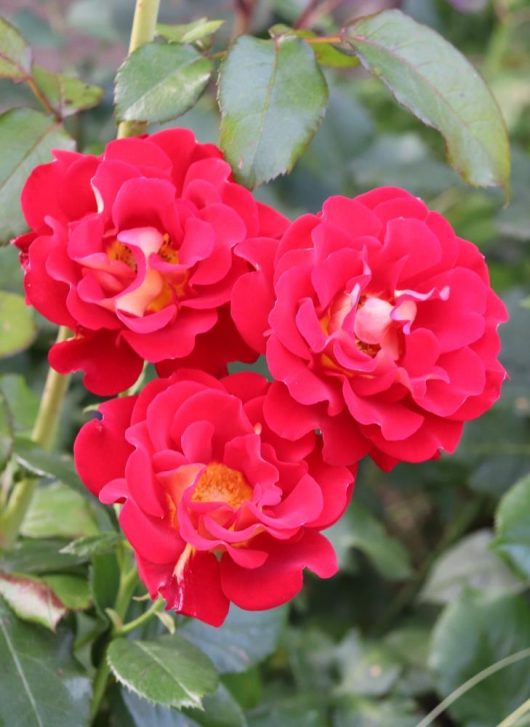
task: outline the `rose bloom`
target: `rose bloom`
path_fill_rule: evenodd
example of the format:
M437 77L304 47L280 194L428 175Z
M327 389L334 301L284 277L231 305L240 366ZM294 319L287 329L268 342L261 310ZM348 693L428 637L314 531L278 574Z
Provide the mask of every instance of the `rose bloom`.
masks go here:
M281 437L296 438L319 427L323 435L325 460L333 464L351 464L369 453L382 468L389 469L398 461L419 462L438 456L441 450L453 453L461 437L464 422L482 415L497 399L506 373L497 359L500 345L497 326L508 318L504 305L490 287L488 271L482 254L475 245L458 237L443 216L429 210L421 200L398 188L380 188L352 199L338 196L326 200L321 213L302 216L290 226L277 248L243 242L244 255L256 268L237 283L231 309L239 329L254 349L265 352L270 370L277 382L271 387L265 412L268 423ZM253 290L254 308L250 311L246 302Z
M111 395L132 386L141 371L144 359L153 363L182 358L184 364L206 368L217 374L228 360L252 358L230 319L229 306L232 285L249 266L233 252L238 242L257 236L279 236L287 221L270 208L256 201L250 192L231 180L231 171L217 146L198 144L189 130L172 129L147 137L111 141L101 157L56 150L54 162L37 167L28 178L22 194L22 208L32 232L14 240L22 252L27 300L49 320L73 329L74 337L51 348L50 364L61 373L84 370L86 387L99 395Z
M123 530L135 552L140 574L153 599L160 593L166 600L168 608L220 626L232 601L243 609L258 610L279 606L300 592L305 566L324 579L336 574L337 562L330 542L319 532L340 518L351 496L353 476L349 468L329 466L322 461L319 438L312 432L291 440L282 440L267 427L262 413L271 385L256 373L240 373L218 380L199 370L186 370L148 384L139 396L118 398L100 405L101 419L94 419L82 427L74 446L76 466L83 483L105 503L124 502L119 518Z

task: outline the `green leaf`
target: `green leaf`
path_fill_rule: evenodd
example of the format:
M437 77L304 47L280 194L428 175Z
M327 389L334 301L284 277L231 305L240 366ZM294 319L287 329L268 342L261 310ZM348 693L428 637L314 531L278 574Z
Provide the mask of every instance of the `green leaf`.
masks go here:
M203 708L201 711L194 709L187 709L186 712L195 722L203 727L246 727L246 720L243 712L240 706L226 687L221 683L214 693L204 697L203 702Z
M250 727L326 727L331 723L324 718L324 707L323 700L314 694L300 693L293 697L282 699L275 699L270 703L264 703L248 714Z
M50 634L37 626L20 622L0 600L0 663L2 667L2 677L0 681L0 724L16 727L69 727L87 724L90 700L90 685L81 668L70 656L71 635L61 628L57 636Z
M116 720L111 723L121 727L198 727L198 723L177 710L149 702L139 697L134 693L120 686L120 693L112 695L114 703L114 713Z
M0 78L8 78L14 80L24 80L30 73L32 56L30 47L20 33L9 23L5 19L0 17Z
M496 513L496 537L493 544L496 552L503 556L512 567L524 578L530 578L530 475L513 486L501 500Z
M57 482L52 484L39 487L36 491L21 528L21 533L27 537L37 538L56 537L71 538L92 535L98 532L90 507L81 496L62 483Z
M442 194L447 188L462 184L455 172L445 164L435 158L428 145L424 142L419 134L410 132L403 134L379 134L373 143L361 150L356 156L352 166L354 176L359 186L365 189L378 186L400 186L415 194L424 198L431 195Z
M251 187L270 180L290 170L307 145L319 126L324 114L328 98L327 84L311 50L303 40L291 37L272 40L262 40L241 35L230 50L221 67L218 97L222 115L221 126L221 145L239 181Z
M120 570L115 552L111 552L103 555L92 555L89 576L89 583L92 596L97 610L102 617L107 618L106 609L112 608L115 604L118 590L120 575Z
M5 398L0 390L0 473L4 469L5 465L11 456L13 445L13 440L12 417Z
M530 646L530 613L526 601L517 595L486 602L469 594L447 606L435 627L430 657L430 664L435 673L438 691L444 698L465 681L501 659ZM523 660L497 672L460 697L448 710L458 725L473 727L493 727L530 696L529 667L528 660Z
M493 536L490 530L480 530L462 539L453 547L445 551L434 564L420 595L423 600L441 604L453 602L466 588L475 589L490 597L498 596L509 591L517 590L518 583L503 563L490 549Z
M94 497L81 483L76 471L72 457L64 453L45 451L38 447L31 441L24 437L20 436L15 438L15 456L19 465L27 471L40 477L59 480L91 502L94 502Z
M333 727L416 727L421 719L421 714L418 710L417 705L411 700L397 697L384 700L374 700L353 697L353 698L341 700L333 716Z
M94 556L111 553L115 550L117 545L122 539L118 533L103 533L96 535L79 538L73 541L61 549L61 553L70 554L85 558L90 558Z
M104 94L104 89L98 86L86 84L76 77L53 73L38 65L33 65L32 74L35 81L42 92L46 97L51 106L62 119L82 110L92 108L100 102Z
M64 545L64 541L50 539L52 540L23 540L19 541L7 551L2 553L0 557L0 569L4 570L39 574L48 573L73 569L84 562L83 558L61 553L60 549Z
M88 583L85 578L72 575L62 574L45 576L42 580L49 586L60 601L68 610L83 610L89 607L91 603L91 596Z
M24 184L29 174L37 165L51 160L50 149L74 149L74 142L61 125L51 118L37 111L22 108L8 111L0 115L0 209L9 211L9 215L3 214L0 218L0 241L4 241L15 235L22 233L27 227L23 217L20 205L20 195Z
M120 68L116 77L115 98L117 119L121 121L156 122L167 121L184 113L195 104L209 80L213 67L210 61L190 46L152 42L144 45L128 57Z
M318 64L335 68L349 68L359 66L359 61L350 51L346 52L335 44L323 42L310 44ZM273 39L288 36L306 39L317 38L317 35L314 31L295 29L281 23L273 26L269 29L269 33Z
M262 660L274 651L284 625L287 611L282 607L265 611L247 612L232 606L225 622L221 627L216 628L192 619L177 631L180 635L198 646L206 653L221 673L225 673L246 671L252 665Z
M396 658L386 646L377 642L369 643L364 643L357 632L353 631L345 637L337 651L337 659L341 676L341 681L338 687L338 693L367 696L380 696L389 692L396 682L402 669Z
M157 34L170 42L185 44L190 44L210 37L224 24L225 20L208 20L205 16L190 23L184 24L166 24L160 23L156 25Z
M64 605L57 597L50 586L38 579L20 574L11 574L0 571L0 594L20 619L37 623L55 632L58 623L65 614L67 610Z
M412 572L409 554L401 543L387 534L382 525L362 504L353 501L340 522L325 533L341 553L348 548L354 547L362 551L373 563L382 576L391 580L400 580L408 578Z
M432 29L418 23L398 10L387 10L377 15L361 18L349 26L346 37L364 66L383 81L398 101L426 124L437 129L445 138L449 161L467 182L478 186L500 185L507 188L509 183L510 163L509 144L504 123L497 104L482 78L462 54Z
M208 658L186 640L175 635L162 637L151 641L135 641L124 639L113 640L108 651L108 661L113 673L119 682L138 695L152 702L166 706L180 707L184 706L201 708L203 695L211 693L217 688L217 673Z
M13 425L16 430L30 432L36 417L39 405L39 400L35 393L29 388L23 376L11 373L0 376L0 391L4 396L13 419Z
M27 349L34 340L36 333L36 328L31 310L25 302L23 296L11 292L0 291L0 358L8 357Z

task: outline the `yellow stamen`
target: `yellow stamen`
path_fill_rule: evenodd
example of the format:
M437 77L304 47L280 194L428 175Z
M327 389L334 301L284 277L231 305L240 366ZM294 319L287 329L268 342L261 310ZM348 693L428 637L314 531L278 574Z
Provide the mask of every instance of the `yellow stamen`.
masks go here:
M195 486L192 498L193 502L224 502L236 510L244 502L250 500L252 493L252 489L241 472L233 469L223 464L214 462L208 465Z

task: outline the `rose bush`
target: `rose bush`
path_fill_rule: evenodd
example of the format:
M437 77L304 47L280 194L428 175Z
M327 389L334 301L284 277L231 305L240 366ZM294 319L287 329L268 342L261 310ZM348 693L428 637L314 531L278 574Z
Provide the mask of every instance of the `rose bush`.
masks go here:
M252 358L232 324L228 306L233 284L248 266L233 250L239 242L258 236L278 236L287 221L272 209L256 201L248 191L231 180L231 170L216 146L197 143L191 131L175 128L147 137L109 142L101 157L62 151L55 152L56 161L34 168L22 192L22 207L31 232L15 240L22 252L27 300L45 317L76 332L74 337L51 348L50 364L61 373L84 370L86 387L99 395L110 395L128 388L137 379L145 360L156 363L174 359L219 373L228 360Z
M337 569L333 547L319 531L335 522L344 511L352 491L354 476L349 469L323 463L319 438L312 432L290 441L279 438L266 424L263 414L271 387L258 373L240 373L218 380L200 371L188 370L149 383L139 396L119 398L100 405L101 418L85 424L73 445L77 469L85 485L105 503L123 502L119 521L136 554L140 574L152 597L161 594L169 608L219 626L225 618L230 601L249 610L272 608L292 598L301 589L304 566L324 578L334 575Z
M464 422L479 416L497 400L506 372L497 359L500 343L496 327L507 318L505 306L490 287L485 259L475 245L458 237L443 216L429 210L421 200L399 188L380 188L351 199L338 196L327 199L320 214L302 216L289 227L277 248L249 241L242 244L242 253L254 266L254 271L242 277L235 287L232 305L233 316L248 343L265 355L275 381L269 394L265 412L268 423L281 437L296 438L319 427L323 434L325 459L332 464L350 464L369 454L386 470L399 461L420 462L438 455L441 450L453 453L460 439ZM252 290L254 306L251 310L247 302Z

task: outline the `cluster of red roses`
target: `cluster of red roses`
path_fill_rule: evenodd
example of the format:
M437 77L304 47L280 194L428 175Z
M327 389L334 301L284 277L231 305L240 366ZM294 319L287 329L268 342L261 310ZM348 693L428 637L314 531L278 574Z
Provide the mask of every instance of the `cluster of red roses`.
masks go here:
M28 301L53 322L71 328L74 336L50 349L50 364L61 373L83 370L85 387L104 397L126 390L138 379L145 361L155 364L159 376L138 395L112 399L100 406L100 417L84 425L74 446L77 469L86 486L105 503L123 503L119 521L135 551L140 573L153 598L160 593L170 608L217 625L225 619L230 600L245 609L272 608L299 592L305 567L326 578L338 569L332 547L320 531L335 522L349 504L357 462L367 454L386 470L399 461L418 462L455 450L465 421L479 416L498 398L505 371L498 361L498 324L506 319L505 307L490 287L484 258L473 244L457 237L448 223L417 198L398 188L380 188L352 199L338 196L327 199L320 214L307 214L291 223L232 180L231 171L216 146L199 144L188 130L169 130L146 137L111 142L101 157L56 151L54 162L34 169L26 184L21 201L31 232L18 238ZM253 372L226 375L229 361L251 362L264 354L273 382Z

